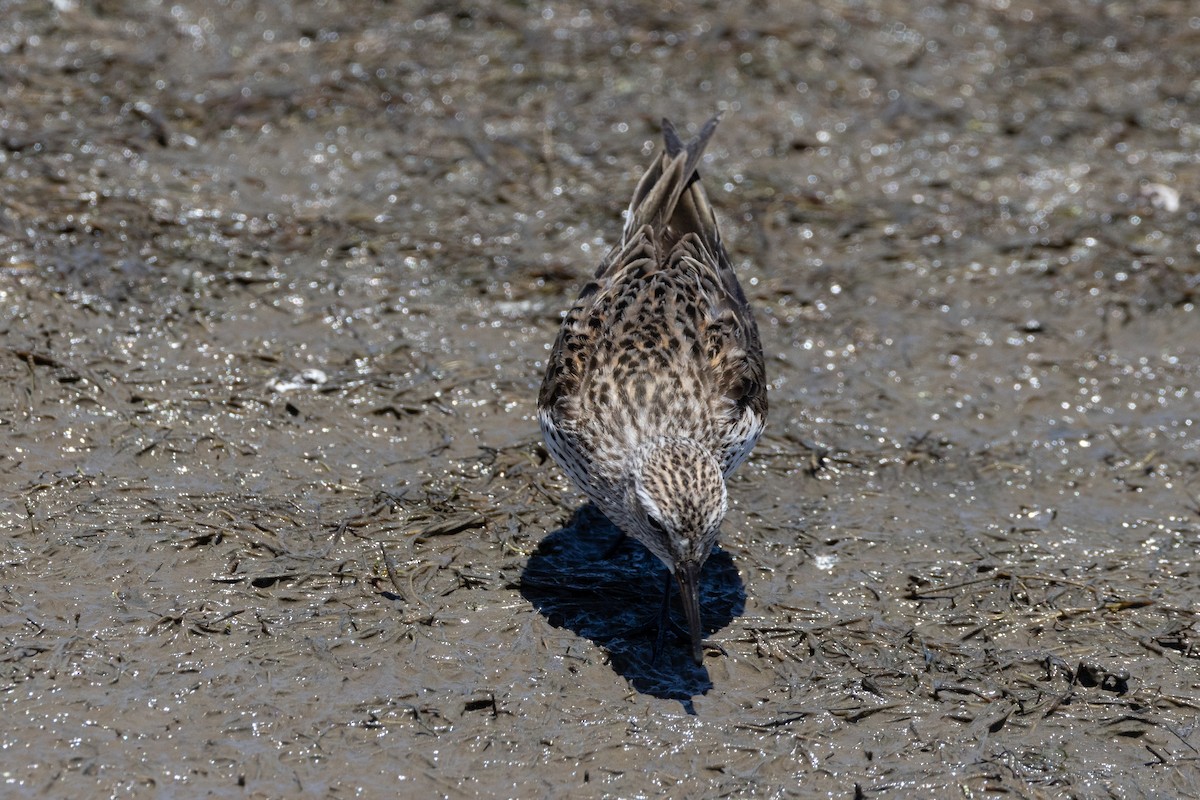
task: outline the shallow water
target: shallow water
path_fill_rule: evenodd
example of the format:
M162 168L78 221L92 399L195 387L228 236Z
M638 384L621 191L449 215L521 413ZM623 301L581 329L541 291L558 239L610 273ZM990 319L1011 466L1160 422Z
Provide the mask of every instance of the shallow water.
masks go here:
M5 495L0 497L0 776L7 796L561 796L908 796L946 793L1168 798L1197 796L1200 500L1199 119L1200 18L1184 3L778 4L731 3L698 11L614 3L436 11L384 4L116 3L0 3L0 424ZM650 661L662 568L634 543L612 549L614 533L546 458L533 403L559 315L619 231L619 214L656 143L661 115L693 126L726 110L703 171L769 352L771 419L766 437L730 485L732 509L703 585L712 652L698 671L681 645Z

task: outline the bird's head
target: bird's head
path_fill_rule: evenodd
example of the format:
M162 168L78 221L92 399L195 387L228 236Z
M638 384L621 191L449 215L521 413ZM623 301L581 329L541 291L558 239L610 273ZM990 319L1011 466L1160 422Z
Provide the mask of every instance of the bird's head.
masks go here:
M635 530L628 531L663 561L675 577L678 584L692 642L694 657L699 664L702 659L699 602L699 573L717 541L720 526L728 508L727 491L720 465L707 449L688 439L663 439L645 446L636 459L633 485L628 497L630 518Z

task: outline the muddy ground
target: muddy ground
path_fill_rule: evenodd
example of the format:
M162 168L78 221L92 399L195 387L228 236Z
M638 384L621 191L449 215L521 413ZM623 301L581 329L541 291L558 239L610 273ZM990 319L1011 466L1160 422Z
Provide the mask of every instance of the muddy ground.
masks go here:
M4 797L715 797L1200 797L1200 224L1200 16L1188 1L787 2L470 4L448 14L440 3L0 2L0 720L0 783ZM678 641L654 664L642 622L655 611L663 568L634 543L607 554L615 534L547 459L534 420L534 397L560 314L619 231L621 211L668 115L692 130L717 108L727 112L702 170L763 332L771 384L769 432L730 486L733 506L703 585L712 652L697 670Z

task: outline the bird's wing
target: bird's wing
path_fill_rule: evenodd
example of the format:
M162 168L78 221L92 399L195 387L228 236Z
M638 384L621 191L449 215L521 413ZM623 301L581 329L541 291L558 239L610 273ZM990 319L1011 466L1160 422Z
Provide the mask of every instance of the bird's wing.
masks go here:
M718 454L727 475L746 458L762 430L767 410L765 371L762 350L752 311L725 252L713 210L695 170L720 117L710 119L696 137L684 143L669 121L663 120L665 150L644 174L632 197L621 243L608 254L564 320L551 354L539 397L539 415L544 429L573 445L579 405L598 352L612 348L613 326L625 317L626 304L641 305L647 282L656 282L655 271L695 274L702 301L695 303L694 329L700 339L698 353L706 361L701 372L708 376L713 391L727 406Z

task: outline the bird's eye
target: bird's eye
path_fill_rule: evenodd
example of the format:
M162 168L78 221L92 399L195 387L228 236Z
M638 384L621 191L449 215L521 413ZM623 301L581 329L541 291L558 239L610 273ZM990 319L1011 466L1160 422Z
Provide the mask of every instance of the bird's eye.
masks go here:
M651 529L656 533L666 538L667 534L664 526L655 518L651 516L652 517L648 517L648 523Z

